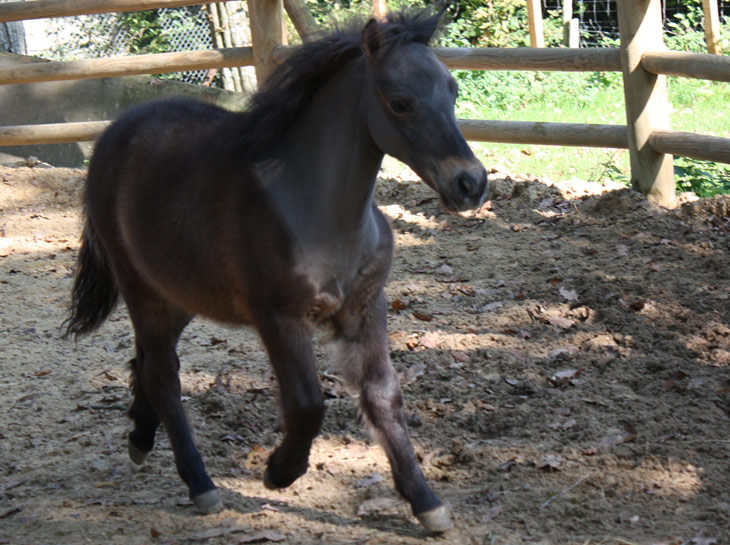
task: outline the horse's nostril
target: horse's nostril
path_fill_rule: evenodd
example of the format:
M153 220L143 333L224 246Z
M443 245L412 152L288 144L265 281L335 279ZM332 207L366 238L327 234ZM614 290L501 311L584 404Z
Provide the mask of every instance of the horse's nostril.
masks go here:
M461 174L457 179L457 186L459 190L463 195L467 197L472 196L475 190L476 183L474 179L470 176L466 174Z

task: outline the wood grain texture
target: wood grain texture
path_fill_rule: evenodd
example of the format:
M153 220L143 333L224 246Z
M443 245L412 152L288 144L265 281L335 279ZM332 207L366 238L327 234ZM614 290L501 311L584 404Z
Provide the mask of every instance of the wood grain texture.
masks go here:
M726 56L683 52L658 49L649 49L642 54L641 65L643 69L654 74L660 74L718 81L730 82L730 57Z
M528 24L532 48L545 48L544 35L544 31L542 13L542 4L540 0L527 0Z
M41 144L70 143L95 140L111 122L107 121L96 121L94 122L77 122L31 125L0 126L0 146L7 146Z
M458 123L464 137L471 141L485 141L503 143L588 147L614 148L623 149L628 148L627 126L615 125L534 122L470 120L459 119Z
M302 40L302 41L307 42L317 35L319 28L314 18L309 10L303 0L284 0L284 7Z
M695 133L667 130L655 130L650 136L648 142L650 147L657 152L716 162L730 163L730 139Z
M657 152L648 145L648 139L655 129L669 129L669 106L667 94L666 76L649 73L641 65L642 56L649 49L664 49L660 0L618 0L618 7L624 87L632 177L632 186L646 195L648 199L662 205L670 204L675 199L675 190L672 155Z
M722 54L721 42L721 32L719 12L718 0L702 0L705 23L705 34L708 53L716 55Z
M524 70L547 71L621 71L620 52L619 48L545 48L541 49L529 48L452 48L440 47L434 49L437 56L449 69L480 70Z
M251 47L206 50L93 59L63 62L40 62L7 66L0 66L0 84L27 83L46 81L53 81L87 79L133 75L167 73L192 70L253 65L253 52Z
M0 22L59 17L105 13L139 11L151 9L180 7L210 3L214 1L227 1L225 0L34 0L25 2L19 1L0 4Z
M282 0L248 0L253 49L254 62L259 88L276 66L271 53L284 42L283 23L283 5Z

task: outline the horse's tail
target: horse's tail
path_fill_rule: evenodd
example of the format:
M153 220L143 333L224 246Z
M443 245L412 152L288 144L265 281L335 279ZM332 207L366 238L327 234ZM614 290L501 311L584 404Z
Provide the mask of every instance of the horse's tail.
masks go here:
M99 245L93 228L87 218L85 225L76 266L75 279L72 294L69 317L62 325L65 330L64 337L74 336L76 338L89 334L100 326L114 309L119 297L119 292L107 259Z

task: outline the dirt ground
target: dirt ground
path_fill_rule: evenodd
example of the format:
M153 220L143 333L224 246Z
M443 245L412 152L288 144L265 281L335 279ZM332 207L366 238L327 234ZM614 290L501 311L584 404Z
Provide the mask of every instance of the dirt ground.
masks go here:
M405 172L380 180L377 196L398 237L395 263L388 289L392 357L401 377L412 437L428 478L453 511L455 528L443 536L428 536L394 493L386 458L360 427L354 407L320 349L322 383L329 403L323 433L314 444L309 472L286 491L270 492L260 484L266 455L278 440L276 391L262 347L252 333L196 320L185 332L179 348L185 404L210 473L220 490L227 509L213 516L196 516L177 475L164 433L145 467L133 467L126 454L128 388L126 364L132 355L133 336L123 307L95 334L77 344L60 339L80 231L79 202L83 171L34 167L0 169L0 544L229 544L278 542L292 544L522 544L717 545L730 543L730 197L685 202L671 210L657 208L632 191L579 182L557 183L492 174L491 202L475 215L443 215L433 193Z

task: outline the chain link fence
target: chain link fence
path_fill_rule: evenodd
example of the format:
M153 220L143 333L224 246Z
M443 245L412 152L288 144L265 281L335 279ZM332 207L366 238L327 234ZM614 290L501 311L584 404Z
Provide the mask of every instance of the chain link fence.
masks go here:
M159 10L159 16L160 26L167 42L169 51L181 51L210 49L214 47L213 40L211 36L211 27L208 12L199 5L185 8L166 8ZM208 73L207 69L182 73L176 78L188 83L201 84L205 81Z
M209 49L214 47L211 35L211 28L207 10L200 6L166 8L157 10L155 21L158 34L151 45L139 46L139 42L145 38L144 33L150 31L150 26L139 25L139 19L132 19L129 14L112 13L43 20L37 22L26 21L28 49L29 54L62 61L118 56L161 51L170 52ZM208 73L205 69L188 72L165 75L164 77L195 84L204 83Z
M574 17L579 19L581 46L599 45L609 40L617 40L619 37L618 20L616 0L572 0ZM662 12L665 28L667 28L667 23L673 21L675 14L686 14L688 10L686 3L679 0L663 0L662 5ZM544 14L548 15L550 11L562 12L563 6L563 0L542 0ZM719 0L718 4L720 17L726 16L730 18L730 0Z

